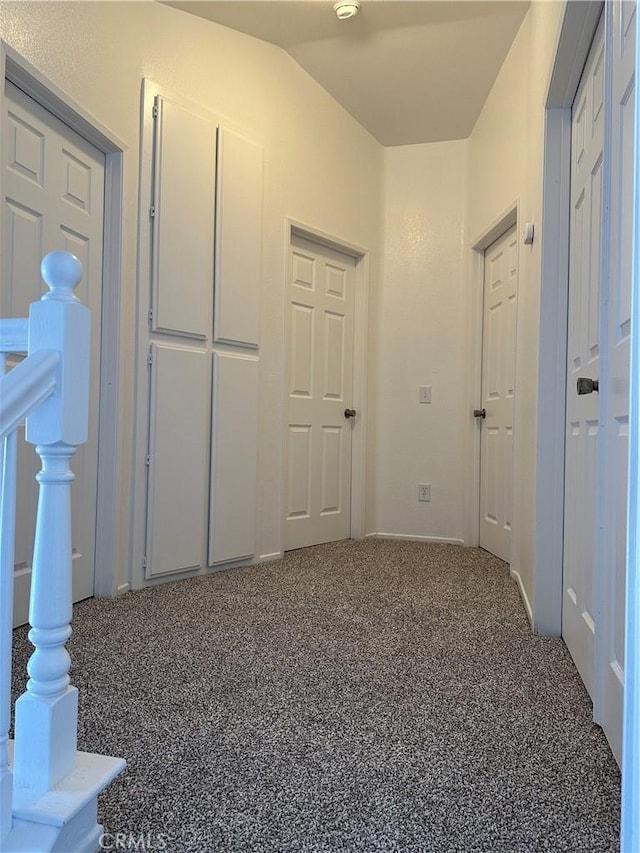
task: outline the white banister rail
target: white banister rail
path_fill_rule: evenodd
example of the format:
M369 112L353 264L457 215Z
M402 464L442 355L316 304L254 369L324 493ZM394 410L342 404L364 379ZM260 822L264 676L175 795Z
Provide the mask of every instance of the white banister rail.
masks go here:
M3 319L0 323L0 353L26 353L28 349L28 319Z
M101 829L97 822L97 795L125 766L122 760L77 752L77 689L71 686L69 676L70 659L65 644L71 634L72 589L71 484L74 476L69 464L77 446L87 441L90 315L73 293L83 274L79 260L67 252L53 252L44 259L41 271L50 291L30 307L29 320L0 320L0 373L4 372L5 353L27 352L28 356L0 379L0 439L2 443L2 475L0 499L0 849L10 851L95 851ZM29 618L32 627L28 636L35 648L28 665L29 678L25 692L15 704L15 743L8 741L9 728L16 487L16 430L26 418L26 440L34 445L43 465L36 479L40 485L32 566Z
M0 378L0 398L2 405L0 412L0 441L11 433L46 399L54 392L56 384L56 374L60 359L58 352L47 350L34 353L17 365L7 374Z

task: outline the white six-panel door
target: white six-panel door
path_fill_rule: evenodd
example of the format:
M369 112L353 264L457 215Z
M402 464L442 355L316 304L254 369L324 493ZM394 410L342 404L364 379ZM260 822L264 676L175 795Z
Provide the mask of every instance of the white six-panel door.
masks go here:
M622 716L624 673L624 646L628 464L630 345L634 143L636 25L636 2L614 2L608 11L611 17L612 82L611 99L611 192L608 234L609 260L608 264L607 359L606 377L600 390L601 414L604 431L601 447L601 471L603 503L602 582L598 585L601 604L601 629L597 634L597 659L600 673L596 685L596 719L601 723L614 753L620 763L622 748Z
M44 291L39 269L42 256L53 250L67 250L78 256L83 266L83 280L75 293L92 311L90 420L88 442L77 451L72 461L75 478L72 488L73 534L73 595L75 601L93 595L94 586L99 381L104 190L104 155L11 83L5 82L5 104L2 119L2 258L0 312L3 317L27 317L29 303L38 299ZM37 465L33 447L20 442L16 543L15 616L16 625L27 621L37 490L35 479Z
M351 438L353 418L345 418L345 409L352 408L355 259L299 237L293 237L290 255L288 290L289 321L288 340L288 407L286 465L285 550L346 538L350 536L351 463Z
M513 415L514 409L518 263L518 245L515 225L485 250L484 271L483 344L482 355L482 407L487 414L481 422L480 512L480 546L510 563L513 459Z
M570 245L566 420L564 560L563 581L563 636L587 689L593 697L596 618L597 518L597 456L599 440L599 397L597 392L580 395L576 392L578 378L597 380L600 375L600 303L602 202L604 131L604 30L602 21L590 51L572 110Z

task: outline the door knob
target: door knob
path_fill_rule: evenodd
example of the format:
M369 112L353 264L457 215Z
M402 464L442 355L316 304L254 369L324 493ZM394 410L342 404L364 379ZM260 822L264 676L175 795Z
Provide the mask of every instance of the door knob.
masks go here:
M582 378L577 378L577 395L583 395L595 392L599 392L599 379Z
M347 419L351 418L355 418L357 413L355 409L351 409L347 408L344 412L344 417Z
M486 410L487 409L484 408L480 409L475 409L473 412L473 416L476 418L480 418L485 419L486 417Z

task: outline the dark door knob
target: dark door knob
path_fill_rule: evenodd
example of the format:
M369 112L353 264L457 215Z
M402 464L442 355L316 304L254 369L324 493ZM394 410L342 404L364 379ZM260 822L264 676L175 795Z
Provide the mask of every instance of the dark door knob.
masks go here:
M577 395L583 395L595 392L599 392L599 379L582 378L577 378Z
M486 417L486 410L487 409L484 408L480 409L475 409L473 412L473 416L476 418L480 418L485 419Z
M344 417L347 419L356 417L356 410L347 408L344 412Z

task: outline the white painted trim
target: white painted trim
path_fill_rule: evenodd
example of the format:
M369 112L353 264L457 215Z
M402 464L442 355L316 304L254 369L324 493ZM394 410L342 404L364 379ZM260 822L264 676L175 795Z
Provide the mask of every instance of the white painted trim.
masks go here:
M605 672L609 664L607 652L609 645L600 627L603 623L603 602L607 601L606 590L609 583L605 573L608 538L602 531L597 538L595 590L595 600L598 604L595 612L596 624L594 647L594 675L593 720L600 725L603 719ZM603 152L612 152L612 128L614 107L612 102L613 86L613 72L614 10L613 3L609 2L605 6L602 17L604 60L604 129ZM606 200L601 213L601 242L599 279L608 288L611 282L609 238L611 231L610 205L611 197L612 156L604 156L601 198ZM596 499L596 518L601 530L605 523L607 490L602 487L607 481L607 471L608 457L607 444L610 439L606 427L598 430L597 442ZM599 308L599 334L600 349L599 358L600 376L606 384L610 373L609 359L610 353L609 311L604 308L602 292L600 293ZM600 404L600 424L609 424L609 409L611 402L608 394L603 394ZM560 593L562 605L562 584Z
M281 559L284 555L282 551L259 555L258 562L261 563L272 562Z
M116 496L123 492L119 463L121 456L119 423L121 407L120 343L122 260L123 182L124 151L106 154L105 173L105 199L103 245L103 272L100 385L96 521L94 593L97 597L111 597L118 594L116 568L118 561L116 557L120 523Z
M535 633L560 636L562 620L562 582L563 552L567 320L568 304L571 114L570 108L546 110L542 222L541 277L537 411L538 451L536 465L536 520L533 604L533 629Z
M353 367L353 404L359 415L353 424L351 474L351 519L350 538L358 540L364 538L365 522L366 471L367 388L368 374L368 324L370 293L369 282L369 250L356 244L343 240L314 227L289 217L286 220L285 237L286 241L285 270L287 269L292 237L298 236L355 258L354 350ZM282 460L280 482L281 508L285 505L284 496L287 441L287 383L286 379L287 361L288 324L287 291L285 286L283 297L284 302L283 337L282 443ZM282 512L280 535L283 544L285 519Z
M546 110L570 108L576 93L593 38L604 4L603 0L577 2L573 1L566 4L563 22L558 38L554 63L547 90Z
M471 415L472 409L477 408L481 399L484 289L484 251L513 226L517 228L520 220L520 201L517 197L472 243L469 257L471 290L469 301L470 306L467 338L469 342L468 363L468 375L469 393L468 397L469 423L467 442L469 453L470 480L473 486L466 494L466 508L465 543L471 547L479 547L480 535L480 443L481 427ZM515 365L514 376L517 374Z
M2 65L5 77L99 150L105 154L125 152L128 146L117 136L63 90L58 87L9 45L4 40L0 40L0 50Z
M511 205L486 228L472 244L473 250L483 255L486 249L490 247L496 240L502 236L512 227L518 224L519 218L519 197Z
M635 140L634 216L633 233L630 406L628 521L625 635L625 680L623 726L621 853L633 853L640 849L640 592L640 337L638 331L640 320L640 85L640 13L636 10L636 37Z
M420 535L399 534L383 532L368 533L363 537L366 539L386 539L404 541L420 542L434 544L448 544L465 547L465 541L454 537L440 537Z
M522 580L520 573L514 569L510 569L510 574L511 576L517 584L530 626L533 628L533 614L532 607Z
M468 298L469 309L467 334L468 348L468 390L467 397L468 419L467 440L470 488L465 491L465 542L472 547L477 547L479 542L480 494L480 436L481 428L471 413L478 405L481 398L483 302L483 288L484 258L483 251L472 249L469 253L469 280L471 288Z
M322 245L352 257L358 261L367 255L369 250L357 244L338 238L331 234L295 219L287 217L287 235L295 234L300 237ZM289 241L287 245L289 248Z
M97 486L94 591L96 596L110 597L116 595L117 544L119 539L119 518L116 497L120 493L118 439L121 430L120 373L120 321L122 262L123 153L128 146L62 90L55 85L4 41L0 40L0 68L4 78L14 84L105 155L105 177L100 384L98 430L98 479ZM0 111L3 107L4 84L0 93Z
M131 473L132 509L130 519L130 579L133 590L156 584L147 581L143 564L146 547L146 536L148 489L148 470L145 464L149 437L150 372L147 361L149 320L148 311L150 303L152 255L153 250L149 215L154 189L153 175L154 121L152 113L155 95L163 90L147 78L142 79L138 207L138 245L136 303L133 447Z

